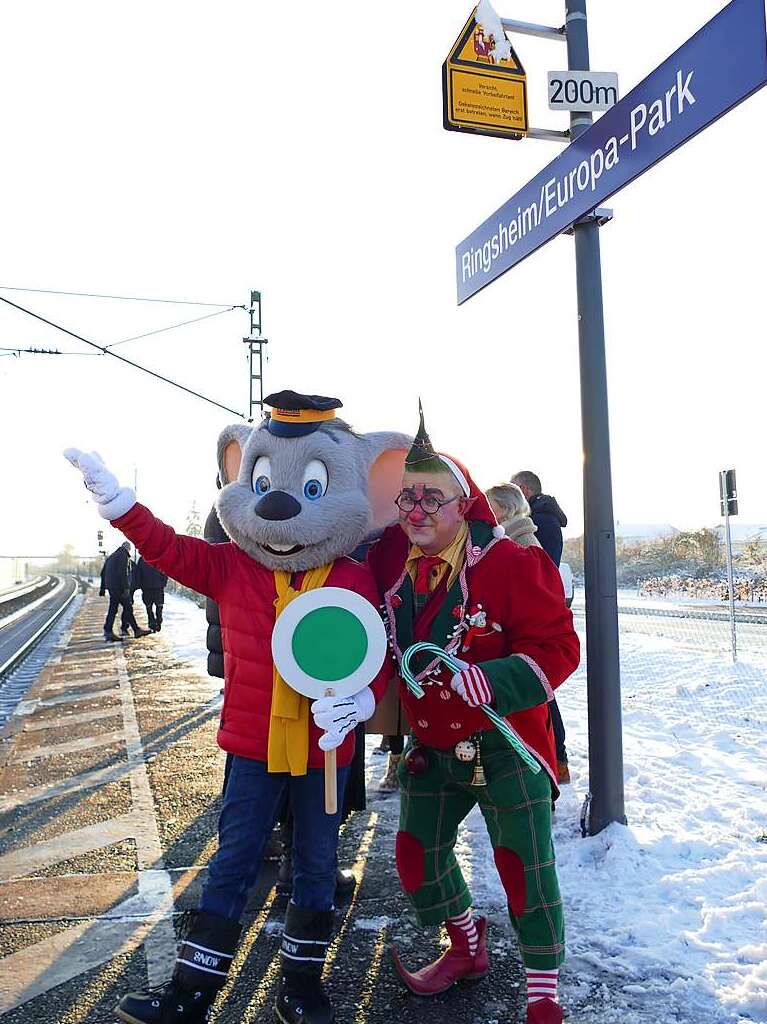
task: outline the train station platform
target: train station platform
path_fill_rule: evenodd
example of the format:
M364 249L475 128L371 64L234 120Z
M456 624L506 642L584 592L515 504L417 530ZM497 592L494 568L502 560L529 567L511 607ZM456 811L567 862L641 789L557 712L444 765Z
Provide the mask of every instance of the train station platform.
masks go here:
M0 1013L5 1024L98 1024L115 1020L112 1009L123 992L162 982L172 970L180 913L196 905L210 856L214 850L224 759L215 742L221 685L179 659L163 633L119 644L102 641L105 604L91 591L0 737ZM369 807L353 815L341 834L340 860L354 871L358 884L351 901L340 908L328 979L339 1022L443 1021L449 1013L455 1024L524 1019L521 967L500 898L491 936L492 971L489 980L423 1002L402 989L389 962L388 947L396 942L407 962L422 966L438 951L438 932L416 928L399 886L393 857L399 798L376 794L386 758L369 757ZM277 863L267 862L249 904L233 977L214 1008L213 1021L229 1024L270 1020L279 968L278 947L287 899L275 890Z

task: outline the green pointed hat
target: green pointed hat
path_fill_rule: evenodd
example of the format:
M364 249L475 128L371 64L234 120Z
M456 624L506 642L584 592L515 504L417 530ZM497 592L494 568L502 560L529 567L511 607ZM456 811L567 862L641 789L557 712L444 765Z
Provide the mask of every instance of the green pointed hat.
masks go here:
M405 470L420 472L451 473L450 469L435 451L425 427L422 403L419 397L419 428L416 436L405 460Z
M469 521L484 523L491 528L492 537L498 539L503 537L505 533L504 528L498 524L486 496L477 486L464 465L449 455L435 451L425 427L422 404L419 398L419 428L405 461L405 472L429 472L449 474L459 485L465 497L471 499L466 517Z

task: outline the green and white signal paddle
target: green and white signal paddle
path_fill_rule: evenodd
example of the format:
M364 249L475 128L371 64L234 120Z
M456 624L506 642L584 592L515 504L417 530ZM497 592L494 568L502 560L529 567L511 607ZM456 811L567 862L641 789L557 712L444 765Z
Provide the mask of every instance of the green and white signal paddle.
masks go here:
M296 597L278 617L272 636L272 655L279 673L292 689L313 701L325 696L351 697L371 683L383 665L388 650L385 629L377 608L354 591L335 587L321 587ZM325 751L325 806L328 814L337 812L336 750Z

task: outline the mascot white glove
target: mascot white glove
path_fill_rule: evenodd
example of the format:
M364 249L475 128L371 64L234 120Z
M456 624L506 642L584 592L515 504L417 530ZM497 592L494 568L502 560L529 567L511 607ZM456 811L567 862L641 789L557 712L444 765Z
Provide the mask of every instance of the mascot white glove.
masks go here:
M324 697L312 702L311 710L316 726L324 732L319 741L319 747L324 751L330 751L340 746L346 736L360 723L369 720L375 709L375 697L370 687L366 687L352 697Z
M98 452L85 453L76 448L66 448L63 454L83 475L84 484L97 504L101 516L108 520L114 520L127 513L136 502L136 496L131 488L121 487L115 475L108 470Z

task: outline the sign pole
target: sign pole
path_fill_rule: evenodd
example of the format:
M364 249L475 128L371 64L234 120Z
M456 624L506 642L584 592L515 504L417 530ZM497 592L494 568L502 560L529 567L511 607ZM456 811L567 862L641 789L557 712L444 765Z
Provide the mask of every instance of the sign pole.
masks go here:
M730 499L727 484L727 471L720 471L720 495L722 495L722 509L725 521L726 556L730 612L732 657L733 663L737 663L736 621L735 614L732 545L730 523Z
M584 530L589 757L589 791L582 817L583 835L595 835L613 821L625 823L616 574L603 307L599 227L594 216L588 216L574 224L579 330L581 406L583 446ZM566 29L569 70L589 70L589 59L586 0L566 0ZM592 124L592 114L573 110L571 114L571 139L576 140Z

